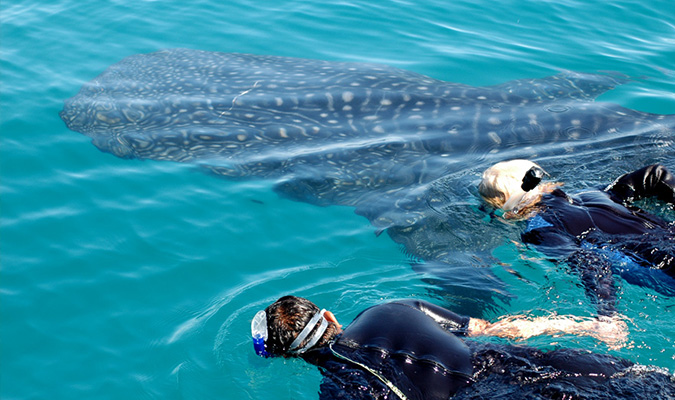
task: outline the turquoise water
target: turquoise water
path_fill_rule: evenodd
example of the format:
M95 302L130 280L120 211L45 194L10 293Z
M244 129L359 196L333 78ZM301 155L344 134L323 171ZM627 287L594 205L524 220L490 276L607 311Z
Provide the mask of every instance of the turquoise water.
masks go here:
M129 55L177 47L334 60L379 62L446 80L473 85L492 85L515 79L543 77L565 70L586 72L615 71L635 79L600 98L645 112L675 114L675 11L669 1L542 1L368 2L244 1L226 2L122 1L88 2L62 1L1 2L1 150L0 313L0 395L3 399L84 398L177 398L278 399L315 398L320 377L316 369L299 361L257 359L251 349L248 329L253 313L284 294L302 295L335 312L344 324L364 308L389 299L416 296L443 304L449 301L425 277L414 272L400 247L346 207L318 207L277 197L268 181L229 181L202 173L189 165L120 159L98 151L85 136L67 130L58 115L64 100L112 64ZM518 231L505 228L504 239L492 252L502 263L490 266L517 296L482 315L490 320L507 313L593 313L577 281L537 254L511 243ZM524 343L545 347L584 347L625 357L637 362L675 369L674 299L663 298L645 289L623 284L620 289L620 308L627 318L631 334L628 346L614 351L593 340L573 337L537 338ZM615 175L589 168L577 185L605 182ZM675 168L675 155L665 158Z

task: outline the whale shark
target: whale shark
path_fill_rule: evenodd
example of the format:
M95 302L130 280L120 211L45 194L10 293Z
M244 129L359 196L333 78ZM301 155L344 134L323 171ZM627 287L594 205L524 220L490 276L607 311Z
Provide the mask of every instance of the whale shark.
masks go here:
M600 95L630 80L623 75L564 72L545 78L516 80L492 86L478 87L445 81L384 65L178 49L128 56L82 87L77 95L67 100L60 115L68 128L88 136L97 148L121 158L160 160L194 164L214 174L231 179L269 179L275 181L275 190L283 196L321 206L340 205L355 207L356 213L369 219L378 233L387 232L417 264L436 275L449 274L459 288L485 288L499 294L504 288L484 267L487 259L475 255L493 247L498 238L490 238L475 211L479 204L473 189L479 172L494 162L509 158L554 159L554 173L596 162L606 173L616 166L660 161L671 165L675 157L675 114L650 114L595 100Z

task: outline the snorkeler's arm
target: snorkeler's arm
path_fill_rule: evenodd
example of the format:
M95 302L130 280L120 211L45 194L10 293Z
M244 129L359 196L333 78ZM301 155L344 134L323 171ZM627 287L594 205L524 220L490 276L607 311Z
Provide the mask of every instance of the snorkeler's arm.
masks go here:
M472 318L469 323L468 336L494 336L512 339L525 339L536 336L545 335L555 336L569 334L581 336L590 336L605 342L613 348L620 348L627 338L627 325L618 317L585 318L570 316L559 316L555 315L531 318L523 315L505 317L494 323L483 320Z
M624 175L620 177L611 185L605 190L623 202L629 202L643 198L650 197L656 197L660 200L671 204L675 204L675 177L665 166L658 164L654 164Z
M567 258L566 262L571 269L579 275L583 284L587 297L595 304L598 315L610 317L616 314L616 288L610 262L605 258L593 251L583 249L579 249Z

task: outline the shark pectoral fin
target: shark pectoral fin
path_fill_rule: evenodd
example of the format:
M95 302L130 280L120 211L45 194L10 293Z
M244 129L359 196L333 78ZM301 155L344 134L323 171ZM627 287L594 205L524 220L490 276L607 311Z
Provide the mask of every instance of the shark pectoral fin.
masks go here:
M559 74L539 79L526 79L510 81L499 85L489 87L525 99L540 102L551 101L559 99L567 99L590 100L594 99L603 93L631 80L624 76L604 74L591 74L571 72L564 72Z

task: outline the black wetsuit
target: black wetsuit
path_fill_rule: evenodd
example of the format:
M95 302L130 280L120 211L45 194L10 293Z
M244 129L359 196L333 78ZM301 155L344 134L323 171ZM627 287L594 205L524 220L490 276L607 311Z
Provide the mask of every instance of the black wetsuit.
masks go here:
M675 385L665 373L652 371L648 373L633 372L633 363L615 357L568 349L545 352L532 348L490 344L460 339L465 333L470 319L424 301L406 300L374 306L362 312L330 346L324 346L302 355L306 361L318 365L324 377L320 390L320 399L405 399L432 400L454 398L570 398L593 398L593 393L614 396L597 398L639 398L648 395L675 395ZM622 396L623 389L631 392L633 397ZM623 384L621 378L630 384Z
M670 204L675 204L675 177L662 165L651 165L620 177L607 190L590 190L571 196L558 189L543 197L540 203L544 208L528 221L528 227L522 235L524 242L535 244L548 255L564 260L580 274L589 295L597 304L599 313L609 315L615 311L615 289L612 272L618 273L629 282L650 287L665 295L675 295L675 223L666 221L631 205L632 200L653 197Z

